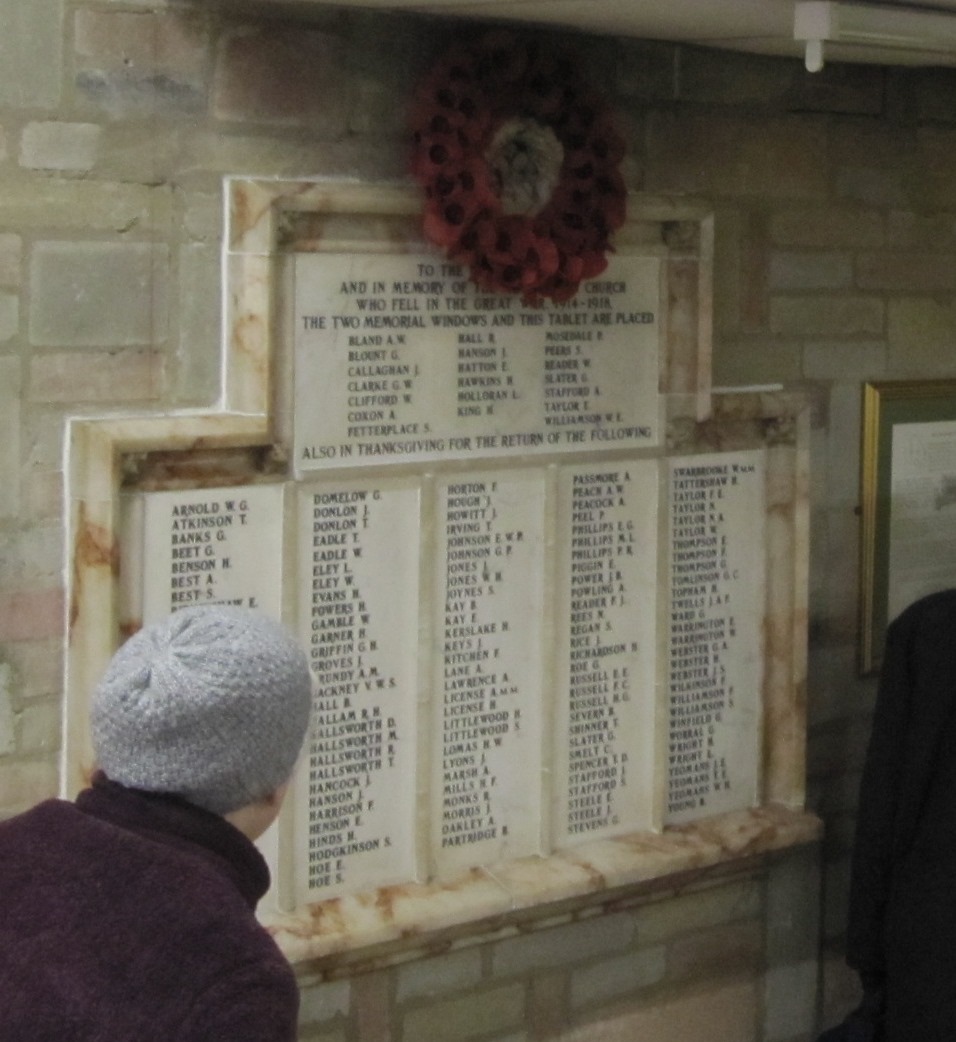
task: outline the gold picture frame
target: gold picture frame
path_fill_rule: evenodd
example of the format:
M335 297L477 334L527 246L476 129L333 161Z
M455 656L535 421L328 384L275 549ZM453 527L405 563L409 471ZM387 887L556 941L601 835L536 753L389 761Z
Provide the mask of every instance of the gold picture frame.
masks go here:
M885 630L898 610L901 590L891 590L891 560L904 554L911 544L895 532L893 523L894 483L903 479L894 475L894 435L899 448L901 436L926 431L926 437L949 440L956 446L956 380L867 382L863 389L861 467L861 561L859 662L861 674L875 673L881 665ZM956 585L956 554L951 569L936 576L925 574L905 587L913 600L934 590ZM913 486L930 485L938 476L929 464L932 453L927 453L927 469L921 473L918 452L905 464ZM901 430L916 423L927 426ZM952 471L956 481L956 456ZM896 530L907 527L896 521ZM956 485L952 497L956 504Z

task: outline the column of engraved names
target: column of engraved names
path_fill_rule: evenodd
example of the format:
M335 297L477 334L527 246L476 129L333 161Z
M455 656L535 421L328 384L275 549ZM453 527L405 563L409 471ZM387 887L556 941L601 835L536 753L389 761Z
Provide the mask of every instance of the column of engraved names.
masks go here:
M669 652L670 694L668 760L668 814L702 811L714 795L731 788L727 761L715 746L715 734L729 708L733 707L733 688L727 684L727 673L723 658L729 647L727 641L735 635L732 588L739 582L727 569L728 535L722 507L731 469L728 463L709 462L673 467L671 495L671 604ZM761 547L752 547L753 553L762 553Z
M312 495L310 656L317 687L309 746L308 889L319 889L345 883L348 858L391 845L390 832L374 819L376 779L393 763L397 736L395 720L384 715L379 694L395 689L395 677L380 674L379 667L367 660L377 650L371 615L362 589L357 582L354 564L361 555L369 521L368 490L320 492Z
M407 354L405 334L348 334L347 339L346 397L347 411L346 443L340 448L344 455L351 452L350 442L359 441L367 454L374 451L367 448L367 441L429 433L430 425L422 421L417 396L420 368Z
M142 495L143 513L142 604L137 610L147 622L184 607L217 604L240 605L278 616L281 612L282 515L283 486L270 485L150 492ZM265 563L265 568L254 567L255 562Z
M307 470L338 461L373 461L379 457L402 456L412 451L439 452L446 447L442 437L433 437L433 424L436 371L445 369L429 350L436 333L447 340L451 334L436 330L427 316L442 309L446 280L424 274L421 268L434 269L432 264L417 265L405 254L394 256L311 254L295 257L296 463Z
M441 797L438 814L444 863L460 863L450 852L461 847L514 854L533 852L537 817L537 651L540 608L535 590L539 589L541 549L526 528L539 513L540 481L470 477L447 485L444 502L444 544L445 554L442 644Z
M620 749L621 707L631 699L630 657L636 649L633 641L620 637L631 629L624 619L627 590L620 559L634 555L633 523L619 515L625 503L631 475L616 471L574 473L571 491L570 564L568 776L567 832L575 835L618 825L616 803L628 784L628 751Z
M510 400L517 401L521 396L515 384L514 375L509 371L508 348L497 342L496 332L458 333L457 362L457 417L495 417L497 404Z
M582 294L554 307L548 314L537 317L544 338L543 417L545 428L562 431L571 443L652 436L647 426L620 427L628 418L623 410L628 398L620 396L630 374L607 367L606 363L621 335L621 328L637 326L653 327L656 320L654 311L625 310L624 305L628 295L628 282L622 278L585 282ZM635 347L633 334L629 347Z
M591 382L591 343L595 335L600 339L604 334L585 329L551 330L545 332L543 387L544 424L549 428L589 425L595 428L615 420L615 413L603 414L598 411L597 399L601 394L601 387ZM555 319L570 317L588 317L584 312L565 317L560 312L548 317ZM578 438L583 441L583 433Z
M178 503L173 505L170 532L171 550L170 601L173 609L217 600L216 579L219 574L232 568L231 554L222 552L228 542L228 536L233 527L241 527L247 523L248 511L244 501L208 499L197 503Z

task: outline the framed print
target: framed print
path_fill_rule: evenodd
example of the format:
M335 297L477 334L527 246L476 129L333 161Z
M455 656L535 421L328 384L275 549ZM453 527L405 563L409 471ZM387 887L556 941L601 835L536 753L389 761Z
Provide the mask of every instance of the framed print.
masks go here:
M905 607L927 594L956 585L956 380L938 381L896 381L864 384L861 477L861 533L860 672L872 673L881 665L885 628Z

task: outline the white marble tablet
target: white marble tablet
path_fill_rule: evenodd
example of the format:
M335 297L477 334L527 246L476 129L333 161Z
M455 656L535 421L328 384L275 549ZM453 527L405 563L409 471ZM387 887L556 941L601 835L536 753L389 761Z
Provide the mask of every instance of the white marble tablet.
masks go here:
M346 892L417 878L416 809L418 737L417 711L420 494L417 485L393 481L310 485L298 489L298 611L300 636L308 649L316 683L311 731L295 788L294 841L295 888L299 901L310 901Z
M544 552L545 483L543 470L515 470L492 474L471 472L442 478L437 484L433 678L431 832L432 861L438 878L449 878L470 867L541 853Z
M662 265L657 255L620 254L612 258L606 272L567 303L527 307L515 296L481 294L458 268L426 254L355 254L311 253L295 255L293 307L295 374L294 461L299 473L331 467L462 458L502 457L574 449L594 452L657 445L660 439L659 396Z
M757 551L766 545L765 453L759 450L678 458L670 461L668 494L670 527L669 560L670 594L668 657L667 823L677 823L754 806L759 802L762 690L764 674L765 554Z
M559 480L558 511L560 535L556 557L558 627L555 722L554 841L557 847L652 827L655 823L656 662L658 462L654 461L618 461L563 468Z

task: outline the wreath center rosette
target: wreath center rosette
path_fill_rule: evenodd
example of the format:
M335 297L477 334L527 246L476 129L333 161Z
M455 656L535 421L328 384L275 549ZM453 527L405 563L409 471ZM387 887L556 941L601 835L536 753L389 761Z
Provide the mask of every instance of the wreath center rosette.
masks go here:
M619 168L625 144L613 128L610 115L567 57L552 54L533 41L521 42L507 32L495 32L468 44L457 44L439 60L418 88L411 118L414 146L412 172L425 191L423 226L426 239L443 250L448 258L469 268L472 281L486 292L520 293L526 303L539 304L546 298L559 302L572 298L582 281L599 275L606 267L611 235L625 221L627 192Z

